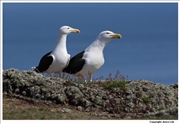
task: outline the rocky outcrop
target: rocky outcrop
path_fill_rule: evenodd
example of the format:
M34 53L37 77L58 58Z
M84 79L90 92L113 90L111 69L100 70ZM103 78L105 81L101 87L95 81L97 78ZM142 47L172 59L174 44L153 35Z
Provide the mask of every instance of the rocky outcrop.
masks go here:
M106 81L102 82L93 82L88 85L84 83L78 83L68 80L56 77L45 77L33 71L20 71L16 69L3 70L3 93L19 95L31 99L33 99L50 101L57 104L68 104L76 106L78 111L94 111L97 109L101 109L106 114L114 114L120 118L140 118L144 116L157 115L157 116L164 115L169 115L178 116L178 84L174 84L167 86L160 84L156 84L152 82L145 80L130 81L126 81L126 91L119 88L110 88L104 87L103 83L106 83Z

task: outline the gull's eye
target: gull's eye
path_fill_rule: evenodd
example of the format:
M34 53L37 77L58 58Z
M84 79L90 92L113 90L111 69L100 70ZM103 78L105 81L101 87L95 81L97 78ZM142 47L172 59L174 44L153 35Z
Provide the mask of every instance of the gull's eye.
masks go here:
M109 32L106 32L106 34L109 34Z
M71 29L69 28L68 28L66 29Z

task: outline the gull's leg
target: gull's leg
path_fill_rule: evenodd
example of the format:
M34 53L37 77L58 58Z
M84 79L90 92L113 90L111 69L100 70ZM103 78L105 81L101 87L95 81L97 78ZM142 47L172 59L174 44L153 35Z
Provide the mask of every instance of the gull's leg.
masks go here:
M45 73L45 76L50 77L52 77L51 73Z
M61 78L66 79L67 79L67 73L63 72L61 72Z
M90 72L88 72L88 81L91 82L92 82L92 73Z
M62 78L62 73L60 72L58 72L58 77L61 78Z
M59 77L59 73L54 73L54 77Z
M78 81L81 81L86 82L86 81L84 77L82 74L78 73L76 76L78 77Z

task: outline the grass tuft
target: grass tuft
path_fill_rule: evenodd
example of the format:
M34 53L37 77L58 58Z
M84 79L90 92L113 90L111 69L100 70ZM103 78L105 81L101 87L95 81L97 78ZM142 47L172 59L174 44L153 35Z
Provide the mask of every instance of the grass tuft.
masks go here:
M126 86L126 82L122 80L123 81L106 81L103 85L104 87L109 89L110 88L118 88L124 91L128 90L127 89Z
M141 98L145 104L150 104L150 99L147 97L141 97Z
M126 81L127 77L126 79L122 74L121 76L120 71L117 71L114 77L113 78L111 73L110 73L108 78L106 80L103 85L104 87L109 89L110 88L118 88L124 91L126 91L127 90L126 85Z

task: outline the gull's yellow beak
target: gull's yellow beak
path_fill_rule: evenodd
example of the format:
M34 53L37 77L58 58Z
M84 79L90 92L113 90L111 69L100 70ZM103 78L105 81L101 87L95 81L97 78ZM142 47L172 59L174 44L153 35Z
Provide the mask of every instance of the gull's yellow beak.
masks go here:
M113 34L112 37L115 38L121 39L122 37L122 35L120 34Z
M78 29L72 29L71 31L76 33L80 33L80 30Z

